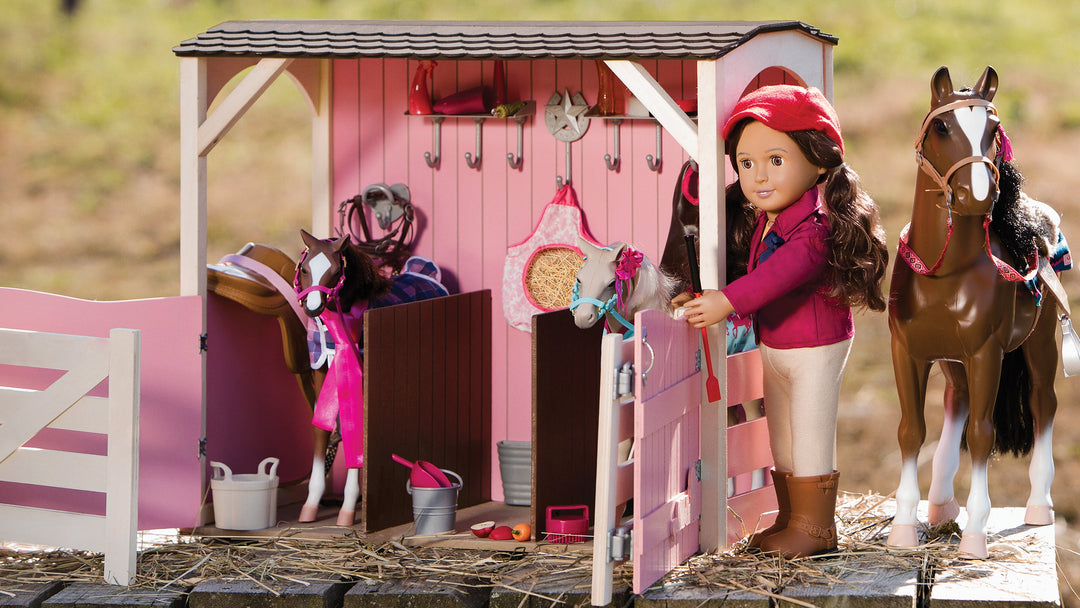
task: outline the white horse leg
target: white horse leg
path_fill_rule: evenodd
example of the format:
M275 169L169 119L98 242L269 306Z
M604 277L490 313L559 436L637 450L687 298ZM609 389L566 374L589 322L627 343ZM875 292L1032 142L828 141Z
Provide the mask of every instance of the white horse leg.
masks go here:
M918 460L916 451L915 455L903 461L899 485L896 491L896 511L889 536L886 545L894 547L912 548L918 546L917 517L918 504L921 498L921 493L918 482Z
M325 491L326 482L325 457L324 459L325 449L321 452L317 451L313 458L312 470L308 484L308 495L306 501L302 507L298 521L303 523L316 521L320 501Z
M900 481L895 494L896 511L887 542L887 546L909 548L918 547L917 510L921 495L918 479L918 457L926 435L925 417L923 412L927 380L931 363L927 361L914 359L909 356L903 341L894 338L891 344L898 395L901 408L901 418L898 430L898 437L902 457Z
M966 384L961 366L956 374L950 373L948 366L954 364L942 362L942 368L946 375L947 383L944 399L945 417L939 441L933 460L931 484L928 495L928 520L931 525L937 525L955 519L959 514L959 507L954 494L954 479L959 467L960 447L968 412Z
M312 427L314 452L312 469L308 484L308 496L301 510L298 521L302 523L312 522L316 520L321 499L325 492L326 486L326 463L325 459L330 432L313 425Z
M1035 439L1029 470L1029 476L1031 491L1027 504L1025 523L1031 525L1050 525L1054 523L1053 509L1050 492L1055 470L1052 448L1053 423L1051 421Z
M348 468L344 492L343 503L336 522L338 526L352 526L355 521L355 508L360 496L359 469L355 468Z
M971 475L971 486L966 505L968 516L968 520L964 529L959 547L959 552L982 560L988 557L986 538L986 527L990 513L991 506L988 488L987 465L983 463L973 463Z

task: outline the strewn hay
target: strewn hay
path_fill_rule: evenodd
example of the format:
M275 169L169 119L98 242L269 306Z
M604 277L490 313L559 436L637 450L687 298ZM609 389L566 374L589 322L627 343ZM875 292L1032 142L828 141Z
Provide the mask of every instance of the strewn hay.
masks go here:
M523 552L408 547L396 540L373 546L355 533L326 540L297 539L298 529L287 529L277 538L234 540L177 536L140 551L135 587L183 591L206 579L255 581L274 594L287 585L346 580L375 582L398 579L453 580L453 584L495 588L520 587L524 574L550 582L566 580L576 588L587 584L591 570L591 553L568 552L566 545L539 545L535 552ZM985 563L958 559L952 534L959 534L958 528L926 531L934 540L915 551L886 550L885 541L893 509L890 498L874 495L841 495L837 513L840 549L836 554L792 560L749 554L743 541L724 552L694 556L663 580L663 586L691 585L722 591L747 591L775 598L775 590L798 584L832 585L851 573L872 572L886 564L904 569L918 569L932 562L939 570L948 569L951 578L963 578L968 570L976 573ZM5 548L0 544L0 594L9 595L28 584L59 580L100 583L103 571L103 557L79 552ZM999 562L1023 562L1028 552L1024 547L992 543L991 558ZM617 584L628 584L632 573L628 563L616 568Z

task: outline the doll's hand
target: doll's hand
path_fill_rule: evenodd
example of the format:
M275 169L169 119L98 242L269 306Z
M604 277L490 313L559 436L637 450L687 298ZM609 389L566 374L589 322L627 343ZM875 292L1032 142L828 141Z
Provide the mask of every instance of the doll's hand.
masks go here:
M673 309L682 307L686 302L688 302L694 298L693 294L689 292L683 292L675 296L671 301L671 305Z
M696 328L700 328L715 324L725 320L734 310L724 294L717 290L706 289L701 296L683 304L685 310L684 315L690 325Z

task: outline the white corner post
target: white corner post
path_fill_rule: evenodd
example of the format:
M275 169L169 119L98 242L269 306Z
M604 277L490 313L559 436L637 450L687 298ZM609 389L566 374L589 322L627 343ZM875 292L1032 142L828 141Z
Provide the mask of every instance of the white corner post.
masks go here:
M319 59L318 70L317 97L313 101L314 112L312 122L312 233L325 238L332 237L333 217L335 208L333 198L333 127L332 112L333 80L332 76L333 62L329 59Z
M111 329L110 335L108 439L106 481L105 547L104 578L107 583L128 586L136 577L139 468L140 391L141 381L141 331L133 329Z
M185 296L193 295L206 296L206 197L207 193L206 156L199 151L199 128L205 120L208 103L207 92L207 67L205 58L182 57L180 61L180 241L181 274L180 279L180 295Z
M700 270L703 289L717 289L723 286L726 273L726 216L724 212L724 145L719 132L721 118L726 115L723 105L723 83L722 61L698 61L697 66L698 108L698 148L696 156L699 167L699 216ZM723 390L722 400L714 403L703 402L701 409L700 437L702 468L702 513L699 539L702 551L714 551L727 545L727 408L726 339L721 325L713 325L707 332L714 363L714 372ZM702 373L702 383L708 376ZM702 395L707 394L703 386Z

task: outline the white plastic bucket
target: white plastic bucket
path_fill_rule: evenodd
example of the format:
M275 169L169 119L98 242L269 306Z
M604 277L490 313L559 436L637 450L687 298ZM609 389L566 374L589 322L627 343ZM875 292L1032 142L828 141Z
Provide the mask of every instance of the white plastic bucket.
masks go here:
M260 463L256 474L233 474L229 467L219 462L210 462L214 475L210 482L211 486L216 527L228 530L254 530L267 528L275 525L277 516L277 498L278 478L275 471L280 460L269 456Z
M452 486L430 488L414 487L407 480L406 485L407 492L412 496L415 531L416 535L429 535L455 530L456 508L458 493L464 483L459 476L451 470L441 469L452 481Z

